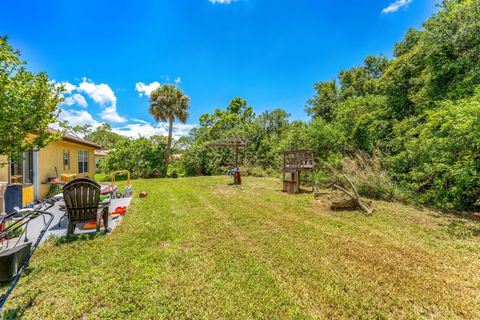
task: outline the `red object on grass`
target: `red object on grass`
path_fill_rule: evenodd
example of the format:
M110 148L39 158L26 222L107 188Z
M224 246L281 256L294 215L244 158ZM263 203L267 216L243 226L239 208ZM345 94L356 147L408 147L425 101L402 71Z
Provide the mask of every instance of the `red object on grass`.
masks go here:
M118 208L117 206L114 212L114 214L120 214L122 215L126 213L126 208L127 210L126 206L119 206Z
M96 223L95 221L92 221L85 223L83 227L85 229L92 229L96 228ZM101 220L100 226L103 227L104 225L103 220Z
M240 185L241 183L241 177L240 172L235 172L234 174L235 180L235 184L236 184Z
M140 191L140 197L146 197L147 196L147 192L146 191L142 191L141 193Z

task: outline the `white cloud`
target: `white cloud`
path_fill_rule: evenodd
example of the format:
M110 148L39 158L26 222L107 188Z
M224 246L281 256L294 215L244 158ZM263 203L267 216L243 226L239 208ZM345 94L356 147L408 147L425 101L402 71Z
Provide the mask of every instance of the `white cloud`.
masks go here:
M69 106L76 104L83 107L87 107L88 105L84 97L80 94L76 93L69 97L65 98L64 102L62 104Z
M86 93L95 102L103 106L110 104L111 105L116 105L117 99L112 89L106 84L100 83L102 84L97 84L83 77L83 82L78 85L78 91Z
M133 138L138 138L139 136L146 137L150 137L154 135L159 135L168 136L168 123L159 123L155 125L145 121L141 120L133 120L138 123L130 123L118 128L113 128L112 130L117 133L121 135ZM179 137L188 135L189 131L197 125L189 124L173 123L173 137L176 141Z
M95 128L97 127L101 124L93 118L91 114L84 110L77 111L75 110L67 110L61 109L61 111L59 117L60 120L68 122L69 125L72 126L88 124Z
M68 82L63 82L59 83L54 81L55 85L55 87L61 87L59 86L63 85L65 91L63 93L69 94L76 89L76 86Z
M131 121L144 124L147 124L148 122L144 120L138 119L132 118L134 119L130 119Z
M126 118L119 115L116 109L116 106L114 105L107 107L100 113L100 117L105 120L116 123L123 123L127 121L127 119Z
M182 80L181 81L181 77L177 77L174 81L176 85L177 83L177 85L181 84Z
M209 0L209 2L214 3L225 4L229 4L235 1L236 0Z
M66 91L66 93L70 93L77 88L75 87L77 86L70 84L72 83L67 82L63 82L65 83L62 83Z
M144 82L139 82L135 84L135 89L138 93L139 91L139 96L142 97L143 95L150 96L151 92L152 92L158 88L160 87L160 83L156 81L155 81L147 85L148 84L142 83Z
M392 13L398 11L400 8L408 6L413 0L396 0L396 1L392 3L381 11L384 14Z
M117 99L113 91L109 85L103 83L97 84L90 80L83 78L83 80L78 87L78 91L86 93L94 102L98 104L103 108L104 108L100 114L101 118L108 121L120 123L128 121L127 119L119 115L117 111Z

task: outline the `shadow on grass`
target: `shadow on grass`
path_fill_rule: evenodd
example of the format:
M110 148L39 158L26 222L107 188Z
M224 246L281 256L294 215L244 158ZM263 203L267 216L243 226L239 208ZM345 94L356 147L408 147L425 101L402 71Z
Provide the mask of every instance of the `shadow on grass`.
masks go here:
M463 238L478 237L480 234L480 229L477 225L473 226L465 221L466 220L455 220L446 225L447 231L450 235L459 238Z
M78 241L87 241L96 239L105 235L106 234L103 231L99 232L83 233L79 234L67 235L53 238L53 244L57 246L64 244L66 244Z
M289 193L285 191L282 189L275 189L275 191L281 193L289 195L309 194L314 194L314 191L305 189L301 187L297 193ZM260 189L262 188L257 188ZM264 187L263 189L265 189Z
M16 308L7 310L4 314L2 319L9 320L17 319L21 319L23 316L26 310L28 310L33 304L35 300L40 293L40 290L37 290L35 293L30 296L26 302L21 305L17 306Z

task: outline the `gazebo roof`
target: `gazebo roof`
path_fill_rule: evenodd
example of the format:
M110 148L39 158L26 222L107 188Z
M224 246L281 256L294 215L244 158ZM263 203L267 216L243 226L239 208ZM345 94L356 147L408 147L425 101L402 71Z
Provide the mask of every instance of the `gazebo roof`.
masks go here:
M231 147L236 148L245 147L249 143L248 139L241 137L236 136L238 137L232 137L220 140L218 140L208 144L208 146L213 147Z

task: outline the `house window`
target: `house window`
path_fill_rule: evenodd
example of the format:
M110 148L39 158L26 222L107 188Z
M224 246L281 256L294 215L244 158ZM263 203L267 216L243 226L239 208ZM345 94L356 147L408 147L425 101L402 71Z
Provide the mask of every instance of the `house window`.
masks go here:
M70 169L70 152L68 150L64 150L63 153L63 165L65 171L67 168Z
M24 153L24 184L29 184L33 183L33 151L29 151Z
M14 161L10 161L10 183L15 184L19 184L23 183L23 160L21 155L19 155L19 159Z
M88 172L88 151L84 150L80 150L78 154L78 172L80 173L84 173Z
M33 181L33 151L24 152L19 154L17 160L10 162L10 183L15 184L31 184Z

